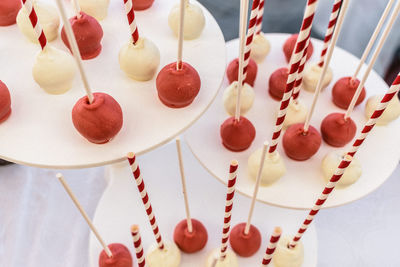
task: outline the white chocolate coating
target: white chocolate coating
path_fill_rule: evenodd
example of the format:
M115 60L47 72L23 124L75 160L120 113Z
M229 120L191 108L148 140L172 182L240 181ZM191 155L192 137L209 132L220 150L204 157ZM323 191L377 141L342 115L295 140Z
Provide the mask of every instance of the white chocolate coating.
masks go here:
M288 249L288 245L292 238L288 236L282 236L279 241L276 248L273 258L273 262L275 267L298 267L302 266L304 258L304 249L303 245L300 241L295 248Z
M181 253L175 243L169 241L165 241L167 242L164 242L164 249L162 250L159 249L156 243L151 246L146 256L146 260L147 266L152 267L161 267L159 266L168 267L177 267L180 265L181 257Z
M273 154L267 153L265 158L264 165L261 176L261 186L265 186L269 185L273 183L283 176L286 172L286 170L283 159L276 150ZM260 165L262 153L262 148L259 148L251 154L248 160L248 173L251 178L255 181L257 177L258 172Z
M34 1L34 7L40 24L43 29L44 33L46 37L49 42L57 38L58 34L58 30L60 23L58 12L54 6L42 1ZM34 43L38 43L37 37L34 31L26 10L23 6L18 13L16 20L19 29L30 41Z
M329 181L336 170L340 163L343 158L344 153L342 152L333 151L329 153L324 157L321 165L323 174L325 181ZM362 173L362 168L360 162L355 158L353 158L352 163L348 166L340 180L338 181L337 186L341 186L343 187L348 186L356 182L360 177Z
M222 262L219 257L220 253L220 248L216 248L211 252L207 258L205 266L208 267L239 267L238 262L236 254L230 249L228 247L225 259ZM214 264L215 261L215 266Z
M235 115L237 99L238 89L238 82L234 81L224 90L223 99L224 109L225 107L226 112L232 116L234 116ZM240 105L241 115L243 115L247 113L251 108L254 102L255 96L255 94L253 88L248 84L246 82L242 88L241 97L241 101Z
M82 11L94 17L98 20L102 20L107 16L109 3L110 0L78 0L78 2Z
M44 50L40 51L36 56L32 71L34 80L38 83L40 87L50 94L62 94L71 89L74 78L76 71L76 64L71 54L53 47L49 45L47 45Z
M386 125L395 120L400 116L400 102L397 95L395 95L388 105L384 112L383 112L381 116L377 121L377 125ZM374 95L376 96L371 96L367 101L365 111L365 116L368 120L372 114L379 103L382 99L383 95Z
M283 129L285 129L291 125L298 123L303 123L305 122L308 110L306 105L299 99L295 100L294 102L292 98L289 103L285 119L283 125Z
M315 91L322 71L322 70L321 66L320 68L317 63L313 63L313 64L309 66L305 69L302 84L303 88L308 91L313 92ZM327 71L324 77L322 86L321 90L325 89L329 84L331 81L333 76L331 67L328 67Z
M205 18L202 10L200 6L187 2L186 5L184 19L184 40L190 40L198 38L201 34L204 28L205 24ZM180 5L175 5L171 10L169 14L168 21L169 26L172 30L176 36L178 36L180 15Z
M263 33L255 34L251 48L251 52L250 56L254 61L255 59L256 63L261 64L269 53L270 51L270 43L265 37Z
M131 78L138 81L147 81L152 79L157 71L160 61L160 53L157 47L153 42L146 38L140 37L135 45L130 41L123 46L120 51L119 56L119 60L120 68Z

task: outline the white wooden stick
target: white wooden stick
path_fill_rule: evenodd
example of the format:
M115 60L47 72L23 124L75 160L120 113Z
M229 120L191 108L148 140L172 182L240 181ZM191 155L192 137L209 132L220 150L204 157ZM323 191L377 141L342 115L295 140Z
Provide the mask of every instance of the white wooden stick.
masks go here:
M186 5L185 0L180 0L180 20L179 24L178 41L178 47L177 66L177 70L183 69L182 68L182 63L183 45L184 26L184 21L185 11Z
M260 164L257 175L251 203L247 221L244 232L245 235L248 235L250 230L251 222L252 217L258 192L261 180L262 172L264 165L265 160L267 151L269 144L266 140L263 145L262 156L261 154Z
M365 49L355 72L352 77L352 81L356 79L359 72L375 42L379 34L386 19L390 12L392 6L395 1L396 0L390 0L387 4L387 5L370 39Z
M400 1L398 1L385 28L371 59L360 83L357 89L347 110L344 118L345 120L349 118L361 93L363 87L376 61L385 42L391 30L393 25L396 20L400 10Z
M78 19L81 18L81 14L80 13L81 9L79 4L78 1L79 0L73 0L73 4L74 10Z
M192 222L190 214L188 197L187 195L186 182L184 170L183 160L182 156L181 147L181 143L180 138L176 138L176 145L179 163L180 172L181 176L182 187L185 205L186 214L188 230L191 234L193 230Z
M65 9L63 5L62 0L56 0L56 2L60 12L60 14L64 23L65 31L67 35L69 43L73 53L72 53L77 63L78 67L84 86L90 105L93 101L93 97L94 98L91 90L84 70L83 67L81 56L72 28L66 15Z
M100 235L95 227L87 214L81 205L69 186L66 182L62 174L60 173L59 172L56 176L59 180L70 197L76 206L94 234L104 249L108 257L110 258L113 256L112 253Z
M308 131L310 125L310 121L314 111L318 98L322 88L324 78L329 67L329 64L333 54L334 49L336 44L341 30L345 15L347 12L347 8L350 0L344 0L342 3L341 11L340 11L337 23L335 27L331 43L328 49L327 56L320 75L314 95L312 104L307 115L305 123L303 128L304 132Z

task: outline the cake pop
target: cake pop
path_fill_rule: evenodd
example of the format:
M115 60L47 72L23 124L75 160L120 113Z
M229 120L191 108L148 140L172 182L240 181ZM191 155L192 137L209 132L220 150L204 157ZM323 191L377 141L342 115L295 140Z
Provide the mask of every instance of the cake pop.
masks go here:
M269 86L269 94L276 100L280 101L283 97L287 82L288 76L288 69L287 67L283 67L278 69L272 73L270 77L268 82Z
M211 252L207 258L205 266L208 267L237 267L239 266L236 254L231 250L227 249L225 258L223 259L220 258L220 250L221 249L217 248Z
M313 93L316 89L322 71L322 67L315 63L307 67L304 73L302 84L303 88L308 91ZM328 67L328 68L322 82L322 90L326 88L332 80L332 75L333 77L332 71L330 67Z
M80 16L75 16L69 19L77 42L82 59L91 59L96 57L100 54L102 47L101 42L103 35L103 31L101 26L95 18L83 12L80 12ZM61 37L65 45L71 50L65 31L63 26L61 33Z
M200 6L193 4L187 0L185 1L184 28L183 36L185 40L190 40L198 38L201 34L204 28L205 24L205 18L202 10ZM176 4L171 10L169 14L168 21L169 26L177 37L179 31L180 9L180 4Z
M299 99L295 100L291 99L286 112L286 116L284 121L283 124L283 129L288 129L286 128L290 126L297 123L304 123L306 119L308 110L306 105Z
M235 152L239 152L245 150L250 146L254 139L256 134L256 131L252 123L246 118L241 116L239 120L236 120L235 117L230 117L224 121L220 128L220 133L222 140L223 145L228 149Z
M45 35L48 41L51 41L57 38L59 25L60 23L58 14L57 9L53 6L43 1L37 0L32 2L35 9L39 22L43 29ZM26 8L21 8L19 11L16 19L18 27L23 34L33 43L38 43L37 37L27 13Z
M0 123L3 122L10 116L11 112L11 99L9 91L6 85L0 80Z
M155 0L133 0L133 6L135 10L139 10L138 11L147 9L151 7L154 1Z
M238 87L238 83L239 82L235 81L227 87L224 92L223 97L223 103L226 111L229 115L234 116L235 114L236 107L237 101ZM241 94L240 113L244 115L245 114L250 110L253 104L255 96L254 90L251 86L246 83L245 83L242 88Z
M250 57L257 63L260 64L262 63L270 51L270 43L265 37L263 33L255 34L252 44Z
M229 83L231 83L238 80L239 66L239 62L238 57L230 62L227 68L227 75ZM258 68L256 62L252 59L250 57L249 63L247 67L247 74L246 78L244 82L250 85L250 86L254 86L254 84L257 74L257 70Z
M296 44L298 34L292 34L285 42L283 46L283 51L287 62L289 62ZM309 45L307 49L307 60L310 59L313 53L313 45L311 39L310 40Z
M260 247L261 243L261 235L258 229L254 226L250 224L250 229L248 234L245 234L244 230L245 230L246 223L241 223L233 227L230 234L229 238L230 244L233 250L240 256L245 257L249 257L253 255L257 252Z
M73 80L75 76L76 70L76 66L72 56L64 51L58 49L49 45L45 45L47 46L37 54L35 60L32 71L34 80L38 83L41 88L50 94L62 94L71 89Z
M340 108L344 109L348 108L355 93L360 83L360 80L356 79L352 79L352 77L344 77L340 79L334 84L334 85L332 89L332 100L334 104ZM359 105L364 100L366 95L366 91L364 87L363 88L355 104L355 106Z
M304 129L304 123L299 123L290 126L286 131L283 137L282 143L284 150L288 157L295 160L299 161L303 161L308 159L312 157L318 150L321 144L321 136L317 130L313 126L309 126L307 133Z
M177 70L177 63L175 62L167 65L160 71L157 77L156 81L156 85L158 93L159 98L162 103L169 107L174 108L180 108L185 107L191 104L199 92L201 85L201 81L199 76L196 70L189 64L185 62L182 62L182 68Z
M160 249L157 245L158 244L153 244L149 250L149 251L146 256L146 262L149 267L161 267L159 266L168 267L178 267L180 264L181 258L181 254L178 248L175 243L171 242L165 242L164 245L164 249Z
M78 0L79 5L82 11L94 17L98 20L102 20L106 17L108 12L108 8L110 0Z
M291 248L289 247L289 243L291 239L289 236L282 236L279 241L276 248L273 259L274 266L277 267L301 267L303 263L304 259L304 248L302 243L300 242L297 244L295 248Z
M325 181L328 182L334 174L343 158L344 153L342 152L333 151L329 153L323 158L321 167ZM344 173L340 179L337 183L337 186L345 187L350 185L356 182L360 177L362 173L362 168L360 162L354 157L349 166L345 169Z
M321 124L321 135L325 142L332 146L337 147L343 147L353 139L356 133L357 127L354 121L350 118L345 119L345 114L341 113L332 113L325 117Z
M395 96L389 103L386 109L381 116L377 121L377 125L386 125L395 120L400 116L400 103L399 98ZM369 119L382 99L384 95L374 95L376 96L371 96L368 100L366 104L365 112L365 116L368 120Z
M131 254L128 249L127 247L122 244L118 243L113 243L109 245L108 246L112 254L112 257L108 257L107 253L103 249L99 257L99 267L132 267L133 265L133 260Z
M21 1L19 0L4 0L0 1L0 26L8 26L16 23L16 18L18 13L21 8Z
M174 233L174 242L178 245L179 249L186 253L194 253L199 251L204 248L207 242L208 238L207 230L201 222L195 219L191 219L193 228L191 233L188 231L187 220L185 219L180 222L175 228Z
M150 40L144 37L140 37L134 45L132 41L127 42L121 49L119 55L119 60L120 68L132 79L140 81L144 81L151 80L156 72L158 68L160 61L160 54L159 50L155 44ZM179 75L185 75L183 74L173 73L178 77L174 77L175 83L179 81ZM172 74L165 74L170 76L166 79L171 79Z
M267 153L264 162L264 166L261 175L261 186L267 186L273 183L283 176L287 172L282 158L277 151L273 153ZM248 159L248 163L247 170L250 178L256 181L257 174L259 170L261 157L262 153L262 148L256 150L252 153Z

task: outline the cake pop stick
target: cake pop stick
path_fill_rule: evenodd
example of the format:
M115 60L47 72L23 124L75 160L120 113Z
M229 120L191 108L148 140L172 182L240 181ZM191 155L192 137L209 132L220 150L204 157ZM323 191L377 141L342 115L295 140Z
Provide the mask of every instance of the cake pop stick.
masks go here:
M100 235L96 228L78 200L65 180L62 174L58 173L56 176L68 194L83 217L94 234L103 248L109 258L113 257L113 255L109 248L104 241Z
M127 17L130 28L133 44L136 44L139 38L139 34L136 22L135 14L133 5L132 0L124 0L124 4Z
M136 255L138 262L138 267L144 267L146 266L145 261L144 252L143 250L141 238L138 225L132 225L131 228L131 234L132 236L135 249Z
M76 15L78 19L81 18L81 13L80 15L81 10L80 6L78 2L78 0L73 0L73 7Z
M363 77L357 89L347 110L345 114L345 120L349 118L351 114L360 95L364 85L377 59L388 36L391 30L393 25L396 20L400 10L400 0L396 5L382 34L378 42L378 44L374 52L366 70L364 73Z
M31 0L22 0L23 5L27 12L33 28L35 32L40 45L43 51L46 46L47 44L47 39L41 26L38 20L38 18L33 5L33 1Z
M177 67L176 65L177 70L183 69L182 68L182 63L183 45L183 40L184 34L183 36L184 26L184 22L185 10L186 6L185 4L185 0L180 0L180 18L179 22L178 41L178 46L177 63Z
M264 10L265 0L260 0L260 2L258 8L257 18L256 27L256 34L260 34L261 33L263 20Z
M271 261L276 248L278 242L281 236L282 230L280 227L275 227L274 230L273 234L271 236L270 241L268 245L262 261L262 266L267 266L269 265Z
M292 98L293 100L297 101L299 96L302 82L303 78L303 73L307 59L307 53L310 42L310 38L309 37L306 43L302 58L300 63L296 80L293 91Z
M365 139L374 127L377 121L381 116L392 99L396 96L399 91L400 87L400 73L399 73L375 110L369 119L365 124L358 137L354 142L352 146L347 153L347 154L340 163L335 173L325 187L323 191L315 203L313 207L310 211L308 215L299 229L296 235L290 243L290 247L294 248L298 243L306 231L316 215L322 207L332 191L333 191L337 183L341 178L343 174L346 169L350 164L352 160L359 148L363 143Z

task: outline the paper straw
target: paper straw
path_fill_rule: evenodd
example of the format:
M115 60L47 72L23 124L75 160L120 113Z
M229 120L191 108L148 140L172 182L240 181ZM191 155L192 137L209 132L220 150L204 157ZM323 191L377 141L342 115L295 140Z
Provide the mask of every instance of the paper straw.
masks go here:
M124 0L124 4L127 17L129 25L133 44L136 44L139 39L139 34L136 22L135 14L133 4L133 0Z
M47 44L47 39L41 26L38 20L38 18L35 10L33 5L33 1L31 0L22 0L23 5L26 10L31 23L34 30L39 43L43 51Z
M80 15L81 10L80 6L78 2L78 0L73 0L73 5L72 3L75 12L78 19L81 18L81 13Z
M238 163L236 160L232 160L230 164L229 175L227 187L227 191L225 207L224 223L223 228L222 234L222 238L220 254L220 260L224 260L226 256L227 247L228 243L230 227L231 216L233 204L233 200L235 191L235 187L237 175Z
M136 256L138 261L138 267L145 267L145 261L144 250L143 250L141 238L138 225L132 225L131 228L131 234L132 236L135 249Z
M316 215L322 207L339 180L340 180L343 174L346 169L350 164L354 156L368 135L374 127L377 121L385 110L389 103L393 98L399 92L400 86L400 74L399 72L396 78L386 93L369 119L364 126L358 137L354 142L347 154L340 163L338 167L316 202L301 226L298 231L294 238L290 243L290 247L294 248L302 237L306 231Z
M265 1L263 0L261 0L258 7L257 19L256 34L260 34L262 29L262 25L264 12L264 7Z
M151 226L153 231L154 236L158 245L159 250L160 249L164 249L164 245L155 216L153 212L152 206L146 189L144 181L141 175L140 169L136 160L136 157L134 153L130 152L127 156L132 172L134 177L145 208Z
M297 101L297 100L299 96L302 82L303 78L303 71L305 67L305 64L307 60L307 52L310 42L311 42L309 37L306 43L302 58L300 63L296 80L293 91L292 96L293 100Z
M177 70L183 69L182 68L182 60L183 48L184 28L184 20L186 4L185 5L185 0L180 0L180 19L179 23L178 42L178 47L177 66Z
M282 230L280 227L275 227L270 239L270 241L268 245L262 261L262 266L267 266L269 265L271 261L277 245L281 236Z

